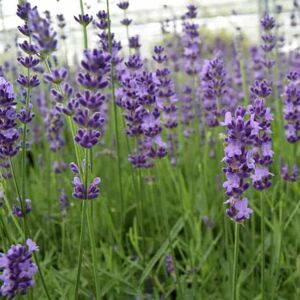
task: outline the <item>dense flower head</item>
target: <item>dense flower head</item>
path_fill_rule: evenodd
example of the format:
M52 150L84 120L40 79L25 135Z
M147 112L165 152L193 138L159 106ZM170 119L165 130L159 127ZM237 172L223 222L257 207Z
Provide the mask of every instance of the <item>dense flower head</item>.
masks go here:
M265 13L263 17L260 22L262 27L265 31L268 31L274 28L275 28L276 23L274 18L271 16L266 12Z
M185 15L186 18L188 18L192 19L197 17L197 7L191 4L187 6L187 10L188 10Z
M124 18L120 21L121 24L125 26L129 26L132 22L132 19L130 19L126 17Z
M17 16L21 18L22 20L27 21L28 19L28 15L31 10L31 4L29 2L25 1L22 3L17 5L17 13L16 11Z
M202 70L202 80L203 102L203 106L205 110L205 118L207 126L213 127L219 125L219 118L221 114L221 105L224 101L224 94L226 93L225 86L226 85L225 80L226 73L223 60L218 56L214 59L209 61L205 61Z
M300 73L296 72L290 72L287 76L288 82L285 88L284 97L284 105L285 133L286 139L291 143L296 143L300 138L299 129L300 131Z
M4 270L0 276L0 279L3 283L0 289L0 295L9 298L7 299L12 299L19 295L25 295L29 287L33 286L36 283L33 279L33 275L37 272L37 268L35 264L32 260L32 254L40 249L38 247L32 240L28 239L26 242L26 246L19 244L11 246L7 253L0 253L0 269Z
M121 87L117 91L117 105L123 109L123 115L127 124L126 133L131 137L136 137L138 141L138 146L134 149L134 153L129 155L129 162L136 168L148 168L153 166L152 159L164 157L167 153L166 150L167 146L162 140L160 135L162 130L162 112L164 101L164 89L161 85L164 81L168 82L168 79L161 77L159 80L157 73L146 71L142 69L143 65L139 55L133 55L124 63L127 67L121 75L120 82ZM164 74L168 75L168 71Z
M68 207L69 209L69 203L68 196L66 194L64 189L61 189L60 192L59 200L60 208L62 216L65 216L67 213Z
M82 15L82 14L77 15L79 16L74 16L74 19L81 25L85 27L86 27L92 22L93 18L94 17L87 14Z
M25 68L30 69L38 65L40 61L39 59L32 57L34 56L30 56L22 57L21 56L17 58L18 62L25 67Z
M129 48L134 49L139 49L141 46L139 39L139 36L137 35L135 36L129 37Z
M81 86L85 88L85 90L75 94L75 98L70 100L67 107L59 109L65 113L73 116L73 120L79 125L75 138L76 143L85 148L91 148L98 143L106 121L106 104L108 100L107 96L99 91L100 90L106 88L109 84L111 56L107 52L96 49L84 51L84 58L81 63L84 73L80 72L78 75L78 81Z
M262 60L263 65L269 70L275 65L275 60L274 60L270 57L269 53L272 52L276 45L276 38L275 34L272 33L272 29L275 27L276 23L275 24L275 19L272 17L267 13L265 13L263 18L261 20L262 31L261 34L262 43L261 47L265 54Z
M127 10L129 6L129 1L120 1L117 5L120 9L125 10Z
M66 26L66 24L65 19L63 14L57 14L56 17L58 23L58 27L62 29Z
M265 79L261 80L255 80L253 86L250 87L250 91L253 98L257 98L258 97L262 98L266 98L271 95L272 91L271 87Z
M105 10L101 10L103 11L100 11L96 14L98 21L95 22L96 26L100 29L102 30L106 30L108 27L108 16Z
M29 12L29 16L28 25L32 33L32 38L37 51L39 55L43 58L47 56L56 51L57 47L57 35L51 26L48 20L40 16L40 15L36 6Z
M289 173L289 166L287 164L283 164L281 167L281 176L283 180L287 181L294 182L298 181L299 175L299 169L297 165L295 164L292 169L292 171L293 172Z
M183 52L184 60L184 68L185 72L189 75L196 75L200 70L200 64L199 60L200 56L200 44L199 31L199 27L197 24L185 22L183 25L183 32L184 30L183 40L184 54Z
M253 137L252 133L255 126L247 117L245 108L240 107L236 109L234 116L229 111L225 115L225 120L223 125L227 127L227 136L225 139L225 146L224 150L225 156L223 160L226 164L226 166L223 170L226 176L226 180L223 185L226 191L227 196L231 197L224 203L229 204L229 209L226 210L229 217L238 222L248 218L252 211L248 209L247 205L248 203L247 199L241 197L244 192L249 186L247 179L249 178L255 167L254 161L251 157L251 151L250 149L253 142Z
M12 209L13 214L18 218L21 218L25 216L23 215L30 213L32 209L31 206L31 200L29 199L25 199L25 204L24 211L21 209L23 208L18 205L14 205Z
M16 126L17 126L16 119L17 119L16 104L15 98L16 96L13 90L13 86L7 81L2 77L0 77L0 154L5 157L6 156L13 156L17 153L18 149L17 143L19 136L19 132Z
M64 124L63 118L61 112L59 112L55 107L48 110L44 119L44 120L46 127L46 135L50 148L51 151L55 152L61 149L62 149L65 144L65 142L62 133L63 128Z
M50 73L51 74L46 74L44 75L44 79L46 82L50 82L55 84L59 84L63 82L66 78L68 74L68 71L64 68L59 68L55 69L52 69Z
M86 188L79 177L74 177L73 182L73 197L82 200L90 200L94 199L98 197L100 193L100 188L99 190L98 186L101 182L101 179L98 177L96 177L90 185Z

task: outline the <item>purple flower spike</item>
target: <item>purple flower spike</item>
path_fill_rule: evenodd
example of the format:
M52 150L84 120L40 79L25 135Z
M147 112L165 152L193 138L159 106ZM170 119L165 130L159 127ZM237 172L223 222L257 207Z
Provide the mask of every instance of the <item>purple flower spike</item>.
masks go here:
M132 19L130 19L126 17L127 18L123 18L120 22L121 24L125 26L129 26L132 22Z
M79 17L75 16L74 17L74 18L77 22L83 26L87 27L91 22L93 19L93 17L87 14L83 15L80 14L80 15L77 16Z
M75 175L80 173L79 167L73 162L72 161L69 165L70 168L73 174Z
M274 28L276 24L275 19L272 17L267 13L266 12L261 20L261 25L265 31L268 31Z
M18 150L17 141L19 137L19 132L16 127L17 123L16 122L17 117L15 95L12 85L2 77L0 77L0 155L3 157L10 156L14 156Z
M99 11L96 15L98 19L98 22L95 22L96 26L100 29L102 30L106 30L108 26L108 16L106 12L106 11L102 10L104 11Z
M74 138L76 142L77 143L83 147L88 149L93 147L94 146L99 142L100 136L101 135L99 131L95 130L78 129L75 138Z
M169 274L173 274L174 272L174 268L173 259L171 255L167 255L165 259L166 264L166 268Z
M30 78L27 76L20 74L17 79L17 83L24 87L30 87L32 88L37 86L41 83L40 82L38 78L37 75L35 75Z
M7 299L12 299L19 295L26 295L28 288L34 286L35 282L33 279L33 275L37 272L37 268L35 264L32 260L32 253L37 251L40 249L38 247L32 240L28 239L25 246L19 244L11 246L7 253L0 253L0 269L2 269L2 273L0 276L0 280L4 283L1 285L0 292L1 296L7 297Z
M98 177L96 177L93 181L93 183L89 185L87 192L87 199L94 199L98 197L100 193L100 191L98 187L98 186L101 182L101 179Z
M236 222L241 222L242 220L249 219L250 216L253 212L253 210L249 208L248 207L248 199L244 198L241 200L239 200L235 202L234 206L234 210L236 210L236 214L234 218Z
M85 199L89 199L89 200L97 198L99 195L100 191L98 187L101 181L102 180L98 177L95 178L86 191L84 185L81 181L79 177L74 177L73 182L73 186L74 188L73 193L73 197L79 199L83 200Z
M14 205L12 210L14 215L19 218L25 217L24 216L24 214L22 210L19 206ZM31 206L31 201L30 199L26 199L25 202L25 214L26 214L30 213L32 209Z
M125 10L127 10L129 6L129 2L127 1L120 1L117 5L120 9Z
M25 68L30 69L38 65L40 61L39 59L33 58L32 56L29 56L25 57L19 57L17 58L18 62L24 66Z
M188 18L192 19L197 17L197 7L191 4L192 5L188 5L187 7L188 11L187 12L185 15L186 18Z
M300 138L299 129L300 131L299 105L300 107L300 73L296 72L290 72L287 77L289 81L285 88L284 97L284 108L285 130L286 139L291 143L296 143Z
M133 36L129 38L129 48L138 50L141 46L140 42L139 41L139 36L137 35L135 36Z
M18 4L17 7L17 11L16 13L18 17L25 21L28 21L28 15L31 9L31 4L29 2L25 2L21 4Z
M44 75L44 79L46 82L50 82L55 84L59 84L65 80L68 74L68 72L65 68L61 68L59 69L53 69L51 70L51 74L46 74Z

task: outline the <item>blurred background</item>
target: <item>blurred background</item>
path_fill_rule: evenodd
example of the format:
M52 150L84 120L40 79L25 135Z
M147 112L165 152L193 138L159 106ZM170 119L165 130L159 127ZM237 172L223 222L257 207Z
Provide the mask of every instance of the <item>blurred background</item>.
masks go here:
M199 8L197 21L201 27L216 33L222 31L235 34L237 28L254 43L259 40L259 19L263 12L267 10L276 15L278 9L282 9L278 22L282 24L281 28L286 34L285 38L286 42L284 51L296 48L298 43L299 38L292 41L292 36L295 36L299 30L298 26L290 27L291 22L299 22L300 18L300 8L295 7L293 0L204 0L195 1L176 0L130 0L130 5L128 11L128 17L134 20L129 28L130 36L138 34L140 38L144 55L149 55L151 49L154 43L159 43L161 38L162 21L168 20L170 21L164 24L166 29L171 32L175 30L181 32L181 17L185 11L186 5L193 3ZM63 14L66 20L65 33L67 37L65 42L68 49L68 57L69 59L82 50L82 34L80 25L74 19L74 15L78 15L80 11L79 1L73 0L33 0L29 2L33 5L38 5L40 11L49 11L53 22L53 26L57 29L57 23L56 14ZM18 37L16 27L20 23L15 13L18 0L0 0L0 46L8 55L16 53L13 46ZM123 17L122 12L117 6L118 0L110 0L113 31L116 35L117 39L121 41L123 45L127 43L124 26L120 25L120 21ZM94 15L100 10L106 7L106 0L85 0L85 12ZM93 26L89 26L89 37L91 45L97 41L97 32L93 30Z

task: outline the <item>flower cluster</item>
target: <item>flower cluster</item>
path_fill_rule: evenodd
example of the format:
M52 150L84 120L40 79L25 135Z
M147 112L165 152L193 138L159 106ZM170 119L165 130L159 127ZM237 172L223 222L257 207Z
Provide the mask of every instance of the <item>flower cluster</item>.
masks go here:
M162 125L161 118L161 112L158 103L159 86L160 82L154 73L142 70L143 65L139 56L137 55L132 55L125 64L127 69L121 76L120 86L122 87L117 90L117 103L124 111L123 115L126 121L128 135L137 139L137 146L134 154L129 155L129 160L135 168L147 168L153 165L152 158L160 158L166 156L166 145L161 138Z
M226 164L226 166L223 170L226 176L226 180L223 185L226 191L227 196L231 197L224 203L229 204L229 209L227 209L227 215L234 220L238 222L248 219L250 215L253 211L248 207L248 199L241 196L249 186L249 182L245 181L249 178L255 167L254 161L251 158L251 150L249 150L253 142L253 129L258 125L251 120L246 119L246 108L240 107L236 109L234 116L228 111L225 115L225 119L224 124L227 128L227 136L225 139L225 146L224 150L225 156L223 160Z
M7 299L12 299L19 295L25 295L29 287L33 286L35 283L33 279L33 275L37 272L37 268L35 264L32 260L32 254L39 250L38 247L32 240L28 239L25 246L19 244L11 246L7 253L0 253L0 269L4 270L0 276L0 279L3 283L0 289L0 295L9 298Z
M248 178L251 178L254 189L262 190L268 188L271 184L271 178L272 174L269 171L269 165L272 163L273 153L271 146L271 125L272 115L269 108L266 107L265 100L262 96L266 92L258 88L260 83L256 82L257 94L253 104L248 106L247 110L242 107L237 108L233 117L229 111L225 115L225 120L224 125L227 126L228 132L225 142L226 143L224 160L226 163L226 167L224 170L227 179L223 185L226 190L226 194L230 197L226 202L231 207L227 210L227 214L233 219L238 222L248 218L253 211L247 207L248 200L241 196L249 186Z
M19 132L17 128L16 129L17 123L17 117L15 95L12 85L2 77L0 77L0 153L1 157L10 157L16 155L18 148L17 142L19 137Z
M221 112L222 97L224 96L225 92L225 78L226 74L223 60L219 57L218 57L210 61L205 61L203 66L202 73L202 80L203 102L203 106L205 110L205 118L207 126L212 127L219 125L219 119Z
M109 54L105 53L101 50L93 49L95 50L85 50L84 54L84 58L81 63L83 69L86 73L78 73L78 82L85 90L76 93L75 97L71 103L75 102L75 107L73 119L80 127L77 131L75 138L76 143L85 148L91 148L98 143L101 135L101 131L105 123L105 119L106 117L103 111L107 98L104 94L99 91L107 87L109 83L110 63L111 58Z
M82 182L80 178L80 168L73 162L71 163L70 164L70 168L73 173L75 176L72 182L73 186L73 197L78 199L85 200L89 200L94 199L98 197L100 193L98 186L101 182L101 179L98 177L94 178L93 182L89 185L86 187ZM85 166L85 161L83 161L82 163L82 167L84 170Z
M289 168L287 164L285 164L281 166L281 176L283 180L287 181L294 182L298 181L299 173L299 169L297 165L295 164L292 169L292 171L293 172L289 173Z
M276 25L275 19L272 17L267 13L266 12L261 20L262 34L261 33L262 44L262 49L265 53L265 57L263 63L266 68L270 70L274 65L275 61L269 58L269 53L272 52L276 45L276 38L274 34L272 33L272 29L274 29Z
M287 77L288 83L285 88L284 97L284 118L286 123L284 129L285 127L285 131L286 139L291 143L296 143L300 137L299 133L300 127L300 73L296 72L290 72Z
M31 36L34 43L33 48L38 55L43 59L47 58L51 54L57 49L57 34L51 26L50 21L40 16L40 15L36 6L29 11L28 22L28 26L31 32L32 32Z

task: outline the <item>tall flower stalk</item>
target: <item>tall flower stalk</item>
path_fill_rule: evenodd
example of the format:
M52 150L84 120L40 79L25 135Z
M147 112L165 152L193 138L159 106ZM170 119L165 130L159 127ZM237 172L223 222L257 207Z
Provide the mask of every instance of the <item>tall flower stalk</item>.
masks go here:
M124 199L122 181L121 157L120 144L119 128L118 121L118 117L116 100L115 81L115 71L113 63L111 63L110 74L111 90L113 105L113 113L115 126L114 127L116 139L117 157L118 179L119 190L120 198L120 204L121 234L123 230L124 220L123 214L124 210ZM112 40L111 26L110 11L109 0L106 0L107 18L108 27L107 25L108 35L108 48L109 52L113 57Z
M78 125L84 127L78 129L75 138L76 143L85 149L85 157L83 167L83 172L84 184L81 183L80 178L75 177L73 181L74 189L74 197L82 199L81 216L81 226L78 265L75 290L75 299L78 299L78 290L80 278L83 250L83 239L85 227L85 219L87 219L88 232L91 246L92 261L93 269L93 274L97 300L101 300L99 280L97 273L97 251L95 239L95 235L93 217L93 201L91 201L88 211L85 204L85 200L97 198L99 193L98 185L100 184L100 178L96 177L88 187L89 181L89 171L93 170L92 165L93 161L92 154L92 147L98 143L101 134L100 131L104 123L104 118L101 112L101 106L103 105L105 98L98 90L106 87L108 83L106 79L106 75L109 71L107 64L110 61L111 57L97 50L89 51L88 46L87 26L91 22L92 18L84 14L83 0L80 0L81 15L81 19L87 18L86 22L80 22L83 28L84 44L84 49L85 58L82 62L82 66L86 73L79 73L78 77L78 81L81 86L87 90L80 92L75 95L79 105L75 111L73 118Z

